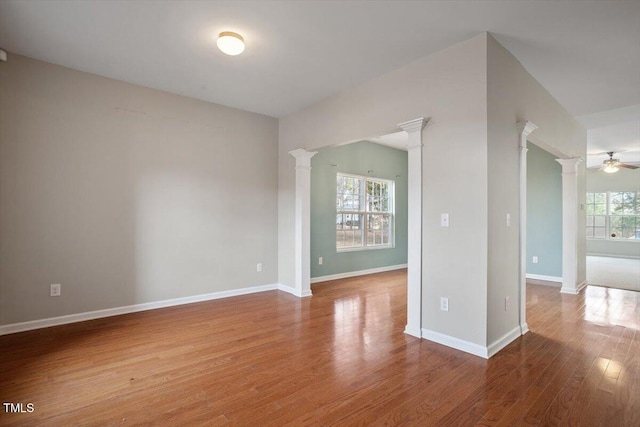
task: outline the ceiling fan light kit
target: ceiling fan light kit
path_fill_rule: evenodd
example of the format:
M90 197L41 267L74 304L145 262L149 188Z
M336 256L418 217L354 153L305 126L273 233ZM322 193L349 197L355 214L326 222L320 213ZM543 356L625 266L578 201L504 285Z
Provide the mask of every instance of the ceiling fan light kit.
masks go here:
M609 152L605 153L609 156L609 159L604 160L602 166L600 166L600 170L604 171L606 173L614 173L620 170L620 168L633 169L638 169L638 167L630 164L623 163L618 159L613 159L614 152Z
M618 159L612 159L610 160L605 160L603 163L603 171L607 173L614 173L618 171L619 169L616 163L620 163Z

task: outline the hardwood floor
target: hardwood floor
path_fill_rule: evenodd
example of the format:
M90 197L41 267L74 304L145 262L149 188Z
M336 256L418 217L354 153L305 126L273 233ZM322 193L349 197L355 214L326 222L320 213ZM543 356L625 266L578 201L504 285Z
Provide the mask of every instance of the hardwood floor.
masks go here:
M2 402L33 403L33 413L0 413L0 425L226 425L439 425L565 425L640 426L640 293L589 286L580 296L560 295L558 288L528 285L528 320L531 331L488 360L402 334L406 317L406 271L398 271L313 285L314 297L301 300L283 292L273 291L97 320L0 337L0 398Z

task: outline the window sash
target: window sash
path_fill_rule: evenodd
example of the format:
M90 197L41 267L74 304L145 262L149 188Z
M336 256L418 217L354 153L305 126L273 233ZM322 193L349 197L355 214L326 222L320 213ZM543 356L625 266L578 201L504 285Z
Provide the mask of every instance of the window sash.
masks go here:
M588 239L625 241L626 240L636 240L640 239L640 192L632 191L624 191L620 192L607 192L587 193L586 216L586 234Z
M336 181L336 247L337 251L394 247L394 182L390 180L338 173Z

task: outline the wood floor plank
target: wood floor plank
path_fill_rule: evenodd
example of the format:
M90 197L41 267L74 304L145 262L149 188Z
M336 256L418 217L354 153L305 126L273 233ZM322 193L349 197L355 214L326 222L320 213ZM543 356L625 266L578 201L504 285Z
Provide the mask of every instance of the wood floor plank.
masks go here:
M34 413L0 413L1 426L76 425L178 425L201 426L236 425L294 426L309 425L453 425L577 425L640 426L640 293L588 286L579 296L559 294L558 288L533 285L527 287L527 321L531 331L513 342L489 361L403 333L406 322L406 271L394 271L313 285L314 297L300 299L279 290L89 321L0 337L0 398L3 402L34 403Z

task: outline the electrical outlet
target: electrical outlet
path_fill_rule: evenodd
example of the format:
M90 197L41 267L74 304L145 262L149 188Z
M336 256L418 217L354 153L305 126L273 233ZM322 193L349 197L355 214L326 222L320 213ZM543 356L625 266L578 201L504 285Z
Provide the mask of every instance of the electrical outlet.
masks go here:
M443 213L442 212L440 220L441 218L440 226L443 227L449 227L449 214L447 213Z
M318 263L319 265L323 265L323 257L319 257Z
M258 263L257 266L257 272L261 272L263 271L263 267L262 263Z
M511 217L510 213L507 213L506 216L506 227L510 227L511 223Z
M440 310L443 311L448 312L449 308L449 299L446 297L441 297L440 300Z
M51 284L50 287L50 296L53 297L60 296L61 294L61 284Z
M505 298L505 311L508 311L509 309L510 302L510 298L508 296L506 297Z
M538 256L533 256L532 259L532 263L537 264L538 262Z

